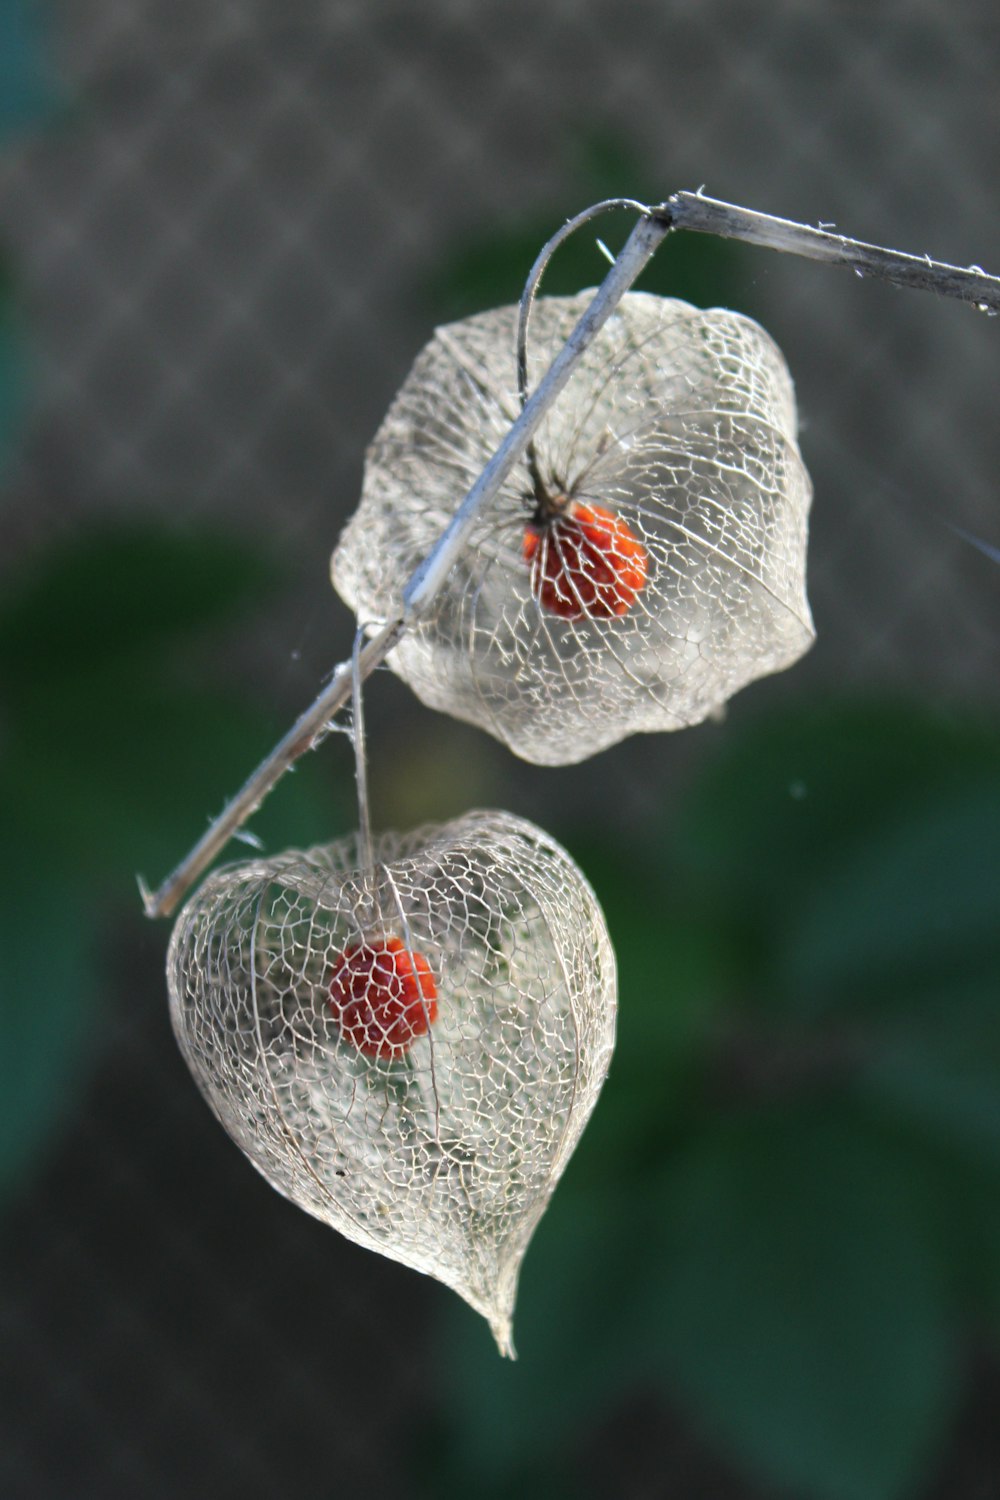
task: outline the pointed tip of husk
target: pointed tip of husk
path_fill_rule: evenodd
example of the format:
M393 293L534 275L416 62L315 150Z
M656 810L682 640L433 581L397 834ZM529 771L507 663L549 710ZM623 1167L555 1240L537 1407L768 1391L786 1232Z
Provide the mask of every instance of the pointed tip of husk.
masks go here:
M484 1289L452 1284L452 1289L456 1291L469 1306L487 1322L501 1357L512 1360L517 1360L512 1334L513 1317L516 1292L517 1267L512 1274L495 1281L484 1294Z
M514 1361L518 1358L512 1339L512 1321L510 1316L489 1318L490 1328L496 1343L500 1356Z

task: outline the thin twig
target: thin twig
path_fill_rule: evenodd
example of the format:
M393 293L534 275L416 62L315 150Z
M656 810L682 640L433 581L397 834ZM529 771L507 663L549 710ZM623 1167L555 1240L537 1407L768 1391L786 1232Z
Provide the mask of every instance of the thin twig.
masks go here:
M359 850L365 877L372 877L374 872L374 859L368 790L367 758L363 706L361 660L365 632L363 627L359 627L356 633L351 662L352 678L352 726L359 825Z
M512 468L525 454L537 427L566 384L585 350L670 230L680 228L737 239L787 253L841 265L894 284L957 298L991 314L1000 311L1000 280L975 267L966 269L890 250L688 192L680 192L651 209L624 199L620 206L634 206L642 215L594 298L427 558L414 571L403 592L403 616L383 625L356 657L338 665L325 689L257 769L182 862L154 893L139 880L145 911L151 917L169 916L182 898L287 769L322 738L351 695L353 680L365 680L396 646L408 625L428 608L447 577L481 509L495 496ZM527 286L533 289L554 247L594 213L589 209L561 229L540 254ZM527 289L521 312L525 321L533 292Z
M519 400L522 410L527 400L527 333L530 314L543 274L556 251L569 237L594 218L612 211L629 209L643 217L649 217L652 211L648 206L630 198L617 198L600 201L571 218L550 238L537 257L529 273L520 301L516 346L517 378ZM612 266L615 259L611 257Z
M862 275L881 279L898 286L928 291L964 301L984 312L1000 313L1000 278L986 274L977 266L962 268L934 260L929 256L909 255L842 236L825 229L811 227L716 200L699 193L681 191L652 210L654 215L666 214L673 227L740 240L774 250L851 268Z
M641 218L593 299L499 447L468 494L446 530L425 561L416 569L404 591L404 613L407 619L421 612L433 599L461 551L480 509L494 496L513 467L522 458L530 440L547 411L564 388L580 358L672 227L668 213L661 216Z
M536 428L565 385L575 365L671 227L668 218L642 218L572 334L427 558L416 568L403 593L404 615L384 626L359 655L358 672L363 680L383 662L410 622L429 606L461 551L479 510L492 499L523 452ZM294 761L313 746L352 693L353 664L350 660L337 667L328 686L269 755L158 890L152 892L139 880L145 912L150 917L169 916L188 890Z
M151 917L169 916L191 886L211 863L237 829L250 817L283 774L298 758L321 741L332 721L351 695L353 675L353 658L340 664L335 670L327 686L258 767L205 833L157 891L150 892L140 877L139 885L146 914ZM384 659L402 633L402 620L396 620L382 627L358 655L358 670L361 677L367 677Z
M523 411L528 398L527 342L530 315L543 274L556 251L565 240L594 218L613 210L630 209L643 217L649 217L650 209L635 199L617 198L602 201L589 207L566 222L550 239L539 254L530 271L520 300L516 340L516 363L519 404ZM533 498L541 508L550 501L539 466L533 437L526 446L525 459L531 481ZM608 256L613 267L615 258Z

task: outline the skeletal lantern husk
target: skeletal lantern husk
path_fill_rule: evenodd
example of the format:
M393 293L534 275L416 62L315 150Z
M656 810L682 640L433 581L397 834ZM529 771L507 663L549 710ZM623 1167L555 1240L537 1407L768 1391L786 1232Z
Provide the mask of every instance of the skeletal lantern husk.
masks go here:
M511 1324L519 1267L529 1240L594 1106L613 1052L616 999L616 964L600 908L590 887L567 853L538 827L503 812L475 812L450 823L376 841L374 869L360 870L356 839L226 867L210 877L178 917L167 958L172 1020L180 1048L202 1092L225 1129L274 1188L351 1240L444 1281L487 1319L502 1353L512 1354ZM347 954L388 948L404 949L435 1004L405 1046L358 1046L364 1034L331 1001Z
M635 732L677 729L701 722L748 682L794 663L815 638L804 583L810 485L796 442L796 410L792 383L781 352L758 324L732 311L699 311L679 300L631 292L599 332L535 436L538 467L547 495L610 513L642 549L644 581L625 595L622 607L564 617L547 606L524 539L537 503L526 459L516 466L493 501L481 512L471 539L426 615L414 621L389 662L425 703L491 731L524 759L548 765L577 762ZM517 309L508 306L439 329L417 359L368 450L361 503L332 555L332 578L339 593L362 620L375 621L398 616L403 584L431 547L517 416L514 349ZM529 341L529 377L534 387L594 294L537 300Z

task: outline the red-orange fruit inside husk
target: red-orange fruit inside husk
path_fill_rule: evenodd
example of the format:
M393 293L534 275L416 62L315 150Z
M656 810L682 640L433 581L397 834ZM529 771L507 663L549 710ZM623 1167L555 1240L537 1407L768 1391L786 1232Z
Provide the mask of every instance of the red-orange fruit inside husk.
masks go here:
M339 957L330 982L329 1003L343 1039L367 1056L390 1060L401 1058L437 1018L437 991L430 965L423 955L408 948L399 938L393 937L375 942L365 942L348 948Z
M573 502L565 512L545 522L541 528L529 526L524 533L523 556L531 564L530 588L540 607L569 621L582 618L607 619L626 615L648 580L648 554L627 522L604 507Z

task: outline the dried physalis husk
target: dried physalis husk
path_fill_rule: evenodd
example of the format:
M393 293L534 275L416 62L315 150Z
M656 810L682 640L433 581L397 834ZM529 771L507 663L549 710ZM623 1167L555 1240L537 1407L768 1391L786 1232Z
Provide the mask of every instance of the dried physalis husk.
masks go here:
M597 335L535 436L537 483L525 457L480 515L471 539L428 612L413 623L389 661L425 703L488 729L527 760L548 764L574 763L636 731L668 730L698 723L752 680L790 665L810 646L814 633L805 591L805 554L811 487L797 447L794 392L783 356L763 329L743 315L631 292ZM517 416L515 365L516 307L506 307L441 328L418 357L368 451L361 504L342 536L332 560L333 584L359 617L371 621L397 616L406 580L431 547ZM531 384L535 385L594 294L537 300L528 350Z
M451 823L376 841L374 868L360 870L356 839L223 868L208 880L178 917L167 958L172 1017L179 1044L195 1079L223 1126L274 1188L351 1240L442 1280L487 1318L501 1351L512 1355L511 1322L519 1267L529 1239L596 1102L613 1048L616 998L615 958L596 897L567 852L532 824L502 812L474 812Z

